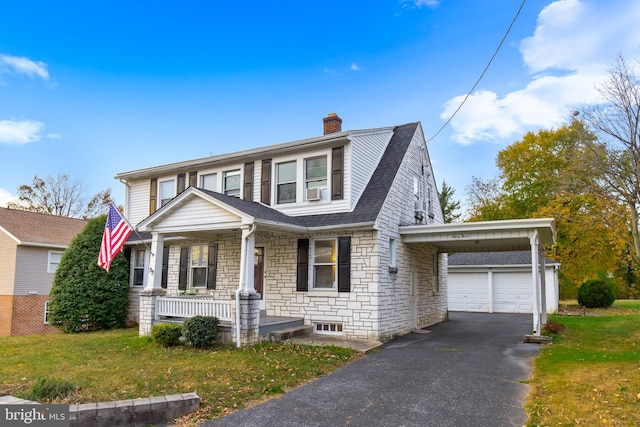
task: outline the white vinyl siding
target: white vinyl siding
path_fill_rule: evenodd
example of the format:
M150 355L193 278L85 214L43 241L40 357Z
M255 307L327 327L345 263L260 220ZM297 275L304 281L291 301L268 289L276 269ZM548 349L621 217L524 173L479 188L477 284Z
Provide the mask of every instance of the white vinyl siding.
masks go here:
M383 155L388 143L393 135L393 129L389 129L382 132L369 134L354 135L351 139L351 144L345 146L345 198L349 195L351 207L354 207L364 190Z
M167 216L153 227L160 232L182 229L180 230L210 229L211 224L216 224L216 227L223 228L227 227L230 228L239 227L241 222L240 217L232 214L227 210L217 207L209 202L199 198L193 198L184 204L181 208L171 215Z
M127 209L126 209L125 214L130 224L134 226L146 218L149 214L150 184L150 179L138 181L132 181L128 183Z

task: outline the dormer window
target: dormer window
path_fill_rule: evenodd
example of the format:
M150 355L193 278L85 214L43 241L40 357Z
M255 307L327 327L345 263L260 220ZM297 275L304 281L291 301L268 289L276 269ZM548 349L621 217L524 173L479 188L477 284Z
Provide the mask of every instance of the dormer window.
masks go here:
M322 156L313 158L305 159L305 200L314 200L325 199L324 194L326 193L327 185L327 156ZM309 196L313 193L313 197ZM318 189L314 191L313 189Z
M289 162L276 164L276 186L277 204L296 203L296 161Z
M200 187L204 189L214 191L218 191L217 188L217 174L213 173L214 174L209 174L201 175L200 180Z
M234 197L240 197L240 191L241 183L240 170L230 171L224 172L223 178L224 184L223 192L226 195Z

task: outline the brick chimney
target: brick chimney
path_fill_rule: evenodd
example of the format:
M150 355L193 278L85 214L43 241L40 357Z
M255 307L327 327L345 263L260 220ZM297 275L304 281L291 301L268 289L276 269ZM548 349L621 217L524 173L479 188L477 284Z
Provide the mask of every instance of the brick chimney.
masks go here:
M341 128L342 120L336 113L328 113L327 117L323 118L324 128L324 135L337 132L341 132Z

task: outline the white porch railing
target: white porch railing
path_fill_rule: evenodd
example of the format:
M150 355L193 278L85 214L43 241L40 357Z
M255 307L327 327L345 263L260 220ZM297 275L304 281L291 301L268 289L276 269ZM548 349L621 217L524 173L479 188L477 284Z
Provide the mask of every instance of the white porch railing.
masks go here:
M168 316L186 318L190 318L198 315L203 316L212 316L216 317L221 321L232 321L233 317L233 301L225 301L217 300L207 297L186 298L182 297L157 297L156 302L156 317L163 316Z

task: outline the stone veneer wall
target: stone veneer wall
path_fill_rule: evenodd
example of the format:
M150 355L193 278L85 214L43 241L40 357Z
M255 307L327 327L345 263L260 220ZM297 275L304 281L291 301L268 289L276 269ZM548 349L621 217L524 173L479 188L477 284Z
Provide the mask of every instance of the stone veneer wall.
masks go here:
M436 276L433 266L435 247L427 244L403 244L399 232L399 225L415 225L413 183L414 177L419 176L421 183L421 198L426 201L429 182L435 190L435 184L427 166L429 161L422 138L417 135L412 142L391 187L377 221L379 254L380 300L380 335L383 340L398 335L408 333L411 329L411 273L417 274L416 315L416 326L420 328L443 321L446 317L447 305L446 272L446 255L437 255L438 268ZM397 272L393 273L389 271L389 239L395 239L397 243ZM439 219L440 215L436 215L435 220Z

